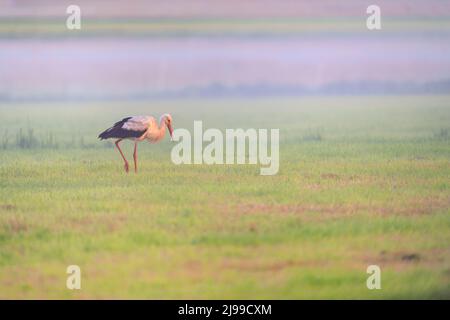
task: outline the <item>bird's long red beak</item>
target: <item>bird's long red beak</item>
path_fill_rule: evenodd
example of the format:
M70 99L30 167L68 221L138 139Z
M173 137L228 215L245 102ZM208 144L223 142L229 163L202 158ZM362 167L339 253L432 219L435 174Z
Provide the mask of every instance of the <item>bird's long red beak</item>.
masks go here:
M173 129L171 124L167 124L169 125L167 126L171 137L171 140L173 140Z

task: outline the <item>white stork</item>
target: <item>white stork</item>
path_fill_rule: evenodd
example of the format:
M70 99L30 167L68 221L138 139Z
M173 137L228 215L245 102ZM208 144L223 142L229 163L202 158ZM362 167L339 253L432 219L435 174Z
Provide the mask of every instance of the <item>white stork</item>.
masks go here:
M133 156L134 162L135 172L137 172L137 143L146 139L153 144L163 139L167 125L171 138L173 133L172 118L170 114L165 114L160 117L159 124L154 117L148 116L134 116L125 118L117 122L111 127L100 134L98 138L102 140L111 138L115 138L117 139L115 143L124 161L124 166L127 173L129 172L129 164L122 151L119 144L123 139L133 140L135 143Z

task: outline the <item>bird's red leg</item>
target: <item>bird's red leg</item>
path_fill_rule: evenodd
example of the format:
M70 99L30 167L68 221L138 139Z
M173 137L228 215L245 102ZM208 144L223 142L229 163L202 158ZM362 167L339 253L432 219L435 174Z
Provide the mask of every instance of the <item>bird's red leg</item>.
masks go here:
M135 142L134 153L133 152L134 163L135 173L137 173L137 144L139 143Z
M119 145L119 143L124 139L120 139L116 141L115 144L119 151L124 161L125 165L124 164L125 170L128 174L129 170L129 166L128 162L125 157Z

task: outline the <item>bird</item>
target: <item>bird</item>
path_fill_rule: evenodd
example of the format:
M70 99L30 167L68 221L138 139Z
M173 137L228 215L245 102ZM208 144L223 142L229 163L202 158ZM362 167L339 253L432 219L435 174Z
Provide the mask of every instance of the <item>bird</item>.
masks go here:
M99 134L98 138L101 140L109 139L111 138L116 139L115 144L120 154L124 161L124 167L126 172L129 173L129 164L121 149L119 144L122 140L127 139L135 142L133 155L135 172L137 173L137 144L143 140L147 140L151 143L155 143L160 141L165 137L166 126L169 131L172 141L173 139L172 115L166 113L161 116L158 123L154 117L144 115L127 117L117 122L111 127Z

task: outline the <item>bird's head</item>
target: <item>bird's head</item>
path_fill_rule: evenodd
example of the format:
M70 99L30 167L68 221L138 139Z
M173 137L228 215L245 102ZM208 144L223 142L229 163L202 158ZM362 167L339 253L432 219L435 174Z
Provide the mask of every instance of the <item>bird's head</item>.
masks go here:
M172 116L169 114L164 114L162 117L164 121L164 122L168 129L172 140L173 138L173 124Z

